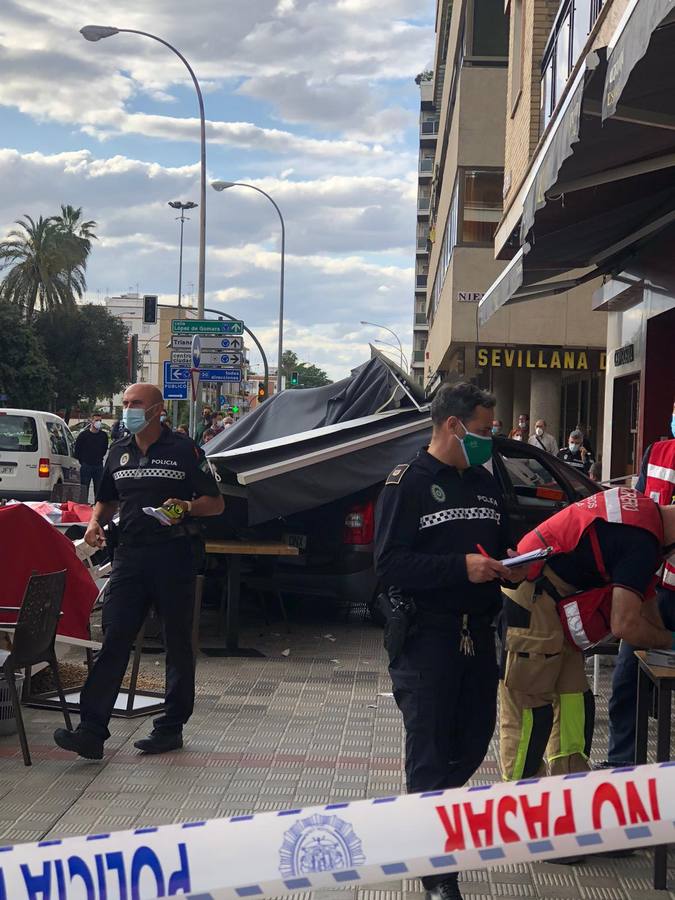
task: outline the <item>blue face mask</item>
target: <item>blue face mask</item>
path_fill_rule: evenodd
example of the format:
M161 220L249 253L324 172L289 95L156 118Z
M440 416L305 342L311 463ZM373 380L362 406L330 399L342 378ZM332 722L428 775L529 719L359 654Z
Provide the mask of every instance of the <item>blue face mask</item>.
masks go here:
M675 437L675 414L673 414L671 421L671 433L674 439Z
M133 408L123 409L123 423L126 429L133 434L137 434L145 428L148 423L146 420L146 411L143 409Z

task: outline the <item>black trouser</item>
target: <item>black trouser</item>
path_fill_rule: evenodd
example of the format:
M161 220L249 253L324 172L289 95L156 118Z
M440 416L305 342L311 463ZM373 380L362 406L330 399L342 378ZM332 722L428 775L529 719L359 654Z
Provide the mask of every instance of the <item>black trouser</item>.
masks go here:
M470 626L475 655L465 655L460 650L460 622L458 618L443 628L422 625L419 631L408 638L403 650L392 662L390 669L395 700L403 716L406 735L406 774L407 788L410 793L459 787L468 781L482 763L495 730L498 676L493 627L485 623ZM430 889L452 875L423 877L424 888Z
M104 467L102 463L98 465L92 465L81 462L80 471L80 484L88 490L90 484L93 480L94 490L94 497L96 496L101 482Z
M165 712L153 721L154 729L179 733L192 714L194 703L194 658L191 641L194 599L194 568L190 538L179 538L148 546L120 546L116 548L111 575L106 590L102 616L103 646L81 693L81 727L105 739L110 735L107 727L128 663L131 648L152 604L155 608L163 624L166 653Z

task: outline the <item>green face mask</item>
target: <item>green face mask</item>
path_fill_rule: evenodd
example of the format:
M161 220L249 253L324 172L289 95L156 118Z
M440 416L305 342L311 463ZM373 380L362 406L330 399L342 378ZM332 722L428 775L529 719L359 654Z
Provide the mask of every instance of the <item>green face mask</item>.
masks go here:
M470 466L481 466L491 458L493 441L491 436L485 437L468 431L462 422L461 424L465 431L464 438L458 438L461 444L466 460Z

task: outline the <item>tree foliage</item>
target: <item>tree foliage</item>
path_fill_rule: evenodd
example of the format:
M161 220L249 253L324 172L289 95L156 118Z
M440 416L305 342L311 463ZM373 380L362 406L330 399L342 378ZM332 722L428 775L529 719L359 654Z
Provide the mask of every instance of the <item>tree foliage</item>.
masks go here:
M0 242L0 270L8 270L0 284L0 299L16 304L22 311L27 320L31 320L37 310L51 310L59 308L74 309L76 300L81 298L86 289L85 270L96 223L82 220L82 209L62 205L60 216L34 219L27 214L15 223L18 227L11 230L6 239Z
M82 400L92 405L98 398L111 396L127 383L127 329L120 319L110 314L104 307L89 304L75 309L56 309L42 313L36 317L35 328L42 341L46 354L55 376L55 398L56 408L68 410Z
M54 374L45 356L42 344L35 332L24 320L20 309L8 303L0 302L0 393L8 398L0 400L0 406L10 406L20 408L51 409L54 395Z
M332 383L325 371L312 364L300 362L297 354L289 350L283 352L282 361L282 373L286 378L286 389L298 389L323 386ZM299 384L295 386L290 383L292 372L297 372L299 376Z

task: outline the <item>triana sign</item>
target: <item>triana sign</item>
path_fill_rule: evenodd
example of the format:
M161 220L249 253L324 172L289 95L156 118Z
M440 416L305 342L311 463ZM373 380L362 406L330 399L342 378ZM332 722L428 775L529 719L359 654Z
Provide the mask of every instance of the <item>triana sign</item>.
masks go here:
M597 350L576 350L546 347L527 347L515 348L482 346L477 348L476 360L478 368L546 369L566 371L604 371L606 367L606 352Z

